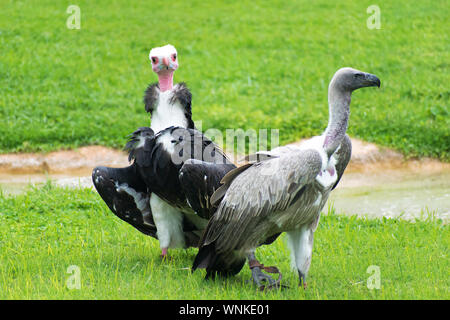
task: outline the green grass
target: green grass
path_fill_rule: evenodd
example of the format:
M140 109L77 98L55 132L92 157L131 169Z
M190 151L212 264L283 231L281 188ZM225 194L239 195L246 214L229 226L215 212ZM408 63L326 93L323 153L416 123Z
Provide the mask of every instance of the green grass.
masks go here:
M274 1L148 1L144 2L116 1L76 1L81 9L81 30L66 29L67 8L71 1L0 1L0 152L50 150L96 144L119 147L124 145L126 135L139 126L148 125L149 117L145 114L141 100L146 85L156 79L149 66L148 53L152 47L170 43L178 48L181 65L174 80L187 82L193 92L194 120L203 120L203 129L217 128L223 131L227 128L280 128L280 142L284 143L321 133L327 123L327 84L334 72L340 67L350 66L379 75L383 88L360 90L354 94L349 131L350 135L397 149L409 156L431 156L448 161L450 157L450 122L448 77L450 56L448 0L381 2L381 30L368 30L366 8L374 1Z
M95 192L89 189L61 189L48 184L40 189L31 189L21 195L10 197L0 195L0 299L449 299L449 268L448 251L450 239L449 227L436 219L411 222L392 219L370 220L340 216L330 213L322 217L315 235L315 245L308 283L309 287L306 291L297 287L297 273L290 270L288 250L282 238L277 240L273 245L260 248L257 254L266 265L277 265L284 275L283 283L291 287L287 289L262 292L244 282L251 276L247 267L237 276L227 280L203 281L204 271L192 273L188 271L197 249L171 251L172 260L163 263L159 258L159 246L157 241L140 233L114 216ZM66 285L68 277L67 268L72 265L79 266L81 273L81 290L69 290ZM372 265L380 266L381 275L381 289L369 290L366 285L368 278L367 268Z

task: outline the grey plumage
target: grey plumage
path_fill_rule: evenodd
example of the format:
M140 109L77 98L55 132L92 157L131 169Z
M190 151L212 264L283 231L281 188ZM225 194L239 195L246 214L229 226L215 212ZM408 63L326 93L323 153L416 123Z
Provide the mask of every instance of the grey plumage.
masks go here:
M238 175L228 189L218 208L219 215L212 217L213 221L220 221L220 224L211 223L211 227L206 234L205 244L207 245L221 236L226 236L226 241L220 241L216 249L220 251L234 250L238 248L251 248L260 245L262 241L261 234L265 238L285 230L293 229L299 224L306 223L312 219L312 215L306 215L287 217L277 214L284 211L298 201L299 197L311 196L312 192L305 193L306 186L312 182L320 171L322 162L319 154L311 149L304 152L293 152L284 157L258 163L249 167ZM272 170L272 166L280 168L276 175L262 175L258 173L265 170ZM310 206L314 201L314 196L304 200L304 206ZM252 192L243 192L243 190L252 190ZM263 228L256 232L255 228Z
M334 156L337 160L335 167L336 169L338 178L332 189L333 190L334 190L340 181L341 178L347 166L350 161L352 150L352 146L351 141L348 135L345 135L338 149L335 153Z
M355 89L368 86L379 86L379 80L375 76L350 68L343 68L336 73L330 83L329 91L330 119L327 129L322 136L313 138L298 147L281 147L262 154L244 167L230 171L222 180L223 184L211 198L216 202L221 201L215 214L211 219L202 238L199 252L193 264L193 271L197 268L206 268L208 278L217 273L224 275L234 274L240 271L247 255L251 259L255 259L253 253L256 248L281 232L287 232L293 260L299 274L300 282L304 283L310 266L314 232L318 224L321 210L325 204L332 189L336 187L351 157L351 141L345 133L347 128L351 93ZM252 271L253 281L259 283ZM260 265L253 260L251 265Z

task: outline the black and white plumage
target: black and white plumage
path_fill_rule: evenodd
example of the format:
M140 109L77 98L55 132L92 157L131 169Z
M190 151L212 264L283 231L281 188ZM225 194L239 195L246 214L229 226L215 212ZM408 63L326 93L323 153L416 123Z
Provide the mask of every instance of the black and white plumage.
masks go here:
M218 186L220 180L226 172L234 168L217 146L194 129L191 106L192 95L184 82L173 85L173 73L178 67L178 58L176 50L173 46L167 46L152 49L149 55L153 70L158 74L159 82L148 86L144 95L145 110L151 114L151 127L141 127L133 133L126 147L129 152L129 160L134 162L128 168L116 168L98 167L93 170L92 178L96 189L113 213L142 232L160 240L162 255L166 256L168 247L180 247L197 246L199 237L213 210L209 203L209 198ZM172 163L173 150L179 153L188 143L199 143L193 150L202 152L194 154L185 149L182 162ZM217 158L205 159L201 153L210 147L215 153ZM223 162L212 167L209 162L219 161ZM192 168L190 161L196 161L196 166ZM192 204L194 211L188 203Z
M110 168L101 166L94 169L92 175L93 182L96 189L111 211L121 219L129 223L141 232L156 238L156 226L154 225L150 203L151 195L151 188L147 186L139 172L137 163L133 163L132 165L126 168ZM192 96L187 86L183 83L178 83L173 89L160 93L158 84L153 84L149 86L145 92L144 99L145 109L152 114L152 129L144 127L139 129L133 133L131 139L126 148L130 151L129 158L130 162L136 157L135 153L141 148L129 148L130 144L134 146L133 139L141 139L154 136L154 131L173 125L177 125L188 128L194 128L191 110L191 100ZM191 236L187 234L186 245L195 246L198 239L190 241ZM152 226L144 224L147 219ZM187 226L187 233L190 228Z
M121 219L128 223L143 233L156 238L156 227L153 220L149 203L149 196L148 189L145 183L138 174L136 165L132 164L131 166L123 168L96 167L93 171L92 175L94 185L100 195L111 211Z
M265 242L267 238L275 237L282 232L287 232L288 243L291 249L292 263L298 271L300 281L304 286L311 261L314 233L318 224L321 210L325 204L332 189L336 187L351 157L351 143L346 133L352 91L362 87L379 86L380 80L373 75L349 68L343 68L336 73L330 83L329 90L330 120L327 128L323 135L309 140L297 147L288 146L276 148L248 166L231 171L223 179L224 184L213 196L213 201L220 201L217 211L210 221L202 238L200 249L193 265L193 269L206 268L208 278L216 274L231 275L238 273L248 258L254 282L261 286L265 280L272 286L275 282L272 278L261 273L261 264L257 262L254 253L256 248Z
M209 219L217 208L210 205L210 197L220 185L220 181L225 174L236 167L226 156L219 147L197 130L178 127L169 127L155 134L151 128L143 127L135 131L131 136L126 148L129 152L129 160L134 162L130 167L117 169L101 167L94 169L93 176L94 186L113 212L123 220L129 223L142 232L159 239L163 255L167 255L167 248L197 246L201 235Z
M159 83L150 84L146 90L143 99L146 111L151 114L151 128L156 132L171 126L176 126L194 129L194 123L192 119L192 109L191 105L192 95L186 84L184 82L180 82L171 89L163 92L160 92Z
M144 136L132 149L139 174L153 193L150 202L154 220L158 230L157 234L162 249L170 247L184 247L182 237L178 236L183 229L178 222L185 218L193 225L200 236L215 210L210 204L209 198L220 185L220 181L227 172L235 168L219 147L197 130L178 127L170 127L158 132L154 137Z

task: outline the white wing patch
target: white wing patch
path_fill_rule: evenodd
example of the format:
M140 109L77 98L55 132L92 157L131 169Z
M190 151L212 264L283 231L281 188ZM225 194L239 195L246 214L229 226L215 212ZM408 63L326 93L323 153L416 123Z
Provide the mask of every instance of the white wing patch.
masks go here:
M317 151L320 155L322 162L322 166L321 171L317 177L316 176L316 181L320 184L326 189L332 186L337 180L337 175L335 165L337 162L336 156L334 153L332 157L331 156L329 161L326 153L323 147L325 135L320 135L322 136L317 136L305 141L299 145L299 149L304 149L302 150L311 149Z
M151 213L150 210L147 200L148 199L144 193L138 192L125 183L119 185L118 182L115 182L116 191L119 192L124 192L128 194L133 197L136 206L142 214L143 218L145 224L152 226L154 225L152 224L147 221ZM127 214L125 217L129 217Z
M332 187L337 180L337 176L335 167L333 164L329 163L329 165L326 169L326 170L321 171L317 177L316 176L316 181L322 185L326 190L330 187Z
M157 141L163 145L164 150L168 152L171 156L172 155L175 153L175 149L174 142L172 142L174 139L172 135L168 132L164 132L164 134L159 137Z
M139 136L139 141L136 146L135 149L142 148L145 144L146 138L142 136Z
M305 150L310 149L314 150L318 152L321 158L322 162L322 171L326 169L328 166L328 158L324 150L323 145L325 137L324 135L320 136L316 136L301 143L298 148L301 150Z

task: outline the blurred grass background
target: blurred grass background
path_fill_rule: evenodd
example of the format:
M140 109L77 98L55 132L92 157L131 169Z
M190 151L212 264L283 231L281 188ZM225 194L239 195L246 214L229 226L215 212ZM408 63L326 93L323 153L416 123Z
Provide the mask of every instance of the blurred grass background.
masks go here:
M321 133L326 126L328 117L327 86L334 72L341 67L349 66L378 75L382 83L381 90L360 90L353 95L349 132L351 136L394 148L410 157L430 156L448 161L450 157L449 64L450 58L449 23L450 7L447 0L380 2L381 16L381 30L368 30L366 9L373 1L255 1L92 1L0 1L0 152L21 151L43 151L97 144L121 148L126 140L126 135L139 126L148 125L150 120L143 107L142 94L148 83L156 81L148 60L148 53L151 48L169 43L175 45L179 52L180 66L174 80L187 82L193 94L193 120L203 120L203 129L218 128L224 132L226 128L280 128L280 143L286 143ZM72 3L81 8L81 30L71 30L66 27L67 8Z

